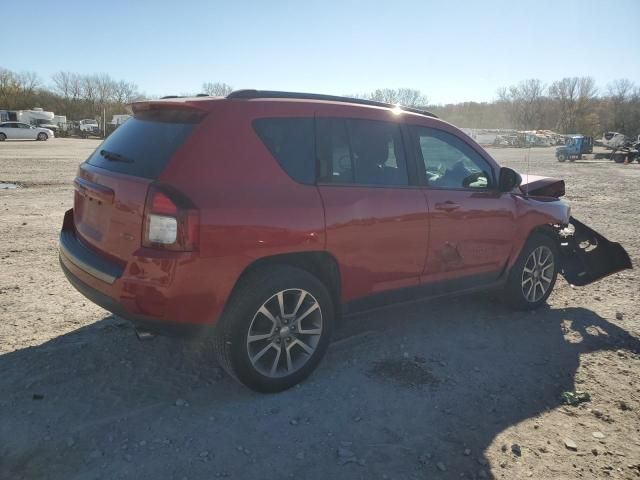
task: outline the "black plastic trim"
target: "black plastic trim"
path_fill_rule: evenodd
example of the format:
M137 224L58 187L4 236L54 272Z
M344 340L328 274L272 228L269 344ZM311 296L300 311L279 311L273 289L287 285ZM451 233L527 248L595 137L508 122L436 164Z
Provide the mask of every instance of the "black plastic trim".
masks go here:
M575 219L571 216L570 223L574 228L574 234L565 238L560 237L560 245L562 274L569 283L575 286L582 286L590 284L607 276L624 270L633 268L631 260L627 252L619 243L610 241L594 230Z
M399 289L374 294L348 302L342 307L345 314L349 315L377 309L396 304L406 303L444 296L455 296L480 291L492 290L501 287L506 279L506 270L502 269L497 271L469 276L461 278Z
M78 241L74 231L62 230L59 239L60 253L63 255L72 263L90 275L100 280L109 284L113 284L118 278L122 276L123 268L101 257Z

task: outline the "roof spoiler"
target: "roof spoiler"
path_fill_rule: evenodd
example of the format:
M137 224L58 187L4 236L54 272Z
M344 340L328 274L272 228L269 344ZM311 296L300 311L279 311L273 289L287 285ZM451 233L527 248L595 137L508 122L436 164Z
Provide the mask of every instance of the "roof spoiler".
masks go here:
M157 100L146 100L134 102L129 104L128 107L133 114L141 113L146 111L155 110L179 110L197 112L207 112L207 110L201 102L196 101L192 102L187 99L175 96L167 96Z

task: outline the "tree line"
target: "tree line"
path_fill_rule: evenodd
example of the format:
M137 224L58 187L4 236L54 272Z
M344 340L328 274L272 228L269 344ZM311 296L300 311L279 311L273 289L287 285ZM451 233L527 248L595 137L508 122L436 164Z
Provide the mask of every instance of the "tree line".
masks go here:
M101 118L106 110L108 120L112 114L125 113L126 104L139 99L143 98L136 84L122 80L116 80L105 74L96 74L88 75L62 71L55 74L51 77L50 85L45 85L42 79L34 72L17 73L0 67L0 109L9 110L23 110L40 107L47 111L51 111L61 115L66 115L68 119Z
M347 96L427 109L457 126L471 128L513 128L523 130L549 129L562 133L580 133L597 136L606 131L617 131L633 137L640 134L640 87L626 79L617 80L600 89L592 77L568 77L546 84L538 79L530 79L497 90L497 99L491 102L467 102L431 106L427 97L419 89L405 88L381 88L371 92L351 94ZM17 73L0 67L0 109L17 110L38 107L64 115L71 120L86 118L101 118L105 109L109 120L111 115L125 112L127 103L147 98L134 83L114 79L107 74L82 74L61 71L53 75L48 85L34 72ZM221 82L204 82L200 93L224 97L233 90L232 86Z
M497 90L497 99L492 102L467 102L443 105L430 105L425 95L414 89L378 89L372 92L351 96L379 101L423 108L460 127L475 128L513 128L523 130L549 129L561 133L580 133L597 136L607 131L616 131L635 138L640 132L640 87L626 79L616 80L600 90L592 77L568 77L545 85L540 79L530 79Z

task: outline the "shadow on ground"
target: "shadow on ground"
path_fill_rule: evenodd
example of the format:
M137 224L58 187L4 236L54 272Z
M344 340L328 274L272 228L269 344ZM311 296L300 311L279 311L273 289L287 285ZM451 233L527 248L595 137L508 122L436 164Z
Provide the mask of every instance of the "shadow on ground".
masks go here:
M1 479L178 478L385 478L493 478L484 453L497 434L523 420L537 416L560 405L561 392L575 390L575 377L582 355L599 350L625 349L640 354L640 341L618 327L584 308L549 309L515 314L480 297L462 298L392 307L348 320L319 370L303 385L278 395L259 395L240 387L221 373L207 344L159 338L151 342L139 343L126 322L110 317L40 345L0 356L0 475Z

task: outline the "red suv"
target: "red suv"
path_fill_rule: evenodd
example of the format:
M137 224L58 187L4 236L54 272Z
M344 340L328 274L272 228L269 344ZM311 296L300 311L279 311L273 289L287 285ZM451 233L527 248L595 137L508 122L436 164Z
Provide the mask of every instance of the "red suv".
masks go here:
M120 316L131 320L139 331L195 331L211 336L220 364L243 384L260 391L281 391L301 381L316 367L326 350L337 319L343 314L392 302L483 288L502 288L504 299L519 309L536 308L548 299L559 271L574 285L583 285L632 265L623 248L569 217L569 208L559 197L564 194L564 181L532 176L524 186L515 170L500 167L490 155L460 130L429 113L375 102L321 95L242 90L223 98L174 98L133 103L133 117L116 130L80 167L75 183L74 208L66 212L60 239L60 262L69 281L93 302Z

